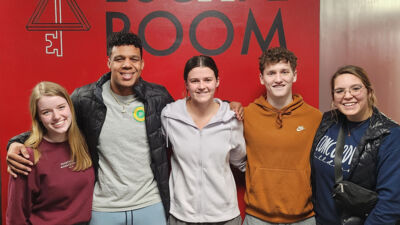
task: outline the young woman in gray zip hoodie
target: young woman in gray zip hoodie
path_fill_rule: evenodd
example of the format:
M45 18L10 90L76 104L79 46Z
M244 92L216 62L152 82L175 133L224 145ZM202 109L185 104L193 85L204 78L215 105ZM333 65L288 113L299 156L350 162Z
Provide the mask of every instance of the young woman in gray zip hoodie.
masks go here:
M237 120L234 112L230 110L229 104L214 97L215 91L219 84L218 70L213 59L208 56L201 55L193 57L187 61L184 71L184 79L189 96L167 105L163 110L161 115L162 127L165 135L172 147L173 153L171 159L171 172L169 183L171 196L170 225L184 225L194 223L217 223L223 225L241 225L240 211L238 207L236 187L230 164L244 172L246 165L246 148L243 136L243 127L242 122Z

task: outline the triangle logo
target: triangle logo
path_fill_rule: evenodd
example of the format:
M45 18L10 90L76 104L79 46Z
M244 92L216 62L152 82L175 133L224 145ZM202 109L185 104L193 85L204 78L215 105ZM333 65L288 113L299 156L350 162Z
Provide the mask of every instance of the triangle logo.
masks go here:
M33 14L30 18L26 28L29 31L87 31L90 29L90 25L87 20L85 16L77 4L75 0L40 0Z

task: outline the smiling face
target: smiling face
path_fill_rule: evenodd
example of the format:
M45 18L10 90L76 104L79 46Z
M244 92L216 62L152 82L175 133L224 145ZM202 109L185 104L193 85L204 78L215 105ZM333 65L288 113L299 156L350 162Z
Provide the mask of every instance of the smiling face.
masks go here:
M62 142L67 140L67 132L70 126L72 121L72 117L70 108L65 98L58 96L41 96L37 103L37 112L39 119L47 131L45 136L49 141L56 142Z
M111 89L117 94L123 96L133 94L133 86L141 75L141 73L144 67L144 62L142 58L141 59L140 49L132 45L124 45L120 46L114 46L111 51L111 54L108 60L108 66L111 72Z
M192 101L199 103L203 103L213 101L215 91L219 84L219 80L216 77L212 69L205 67L195 67L188 73L188 77L186 81L186 87L190 95Z
M367 119L371 116L372 112L372 108L368 105L368 99L370 98L370 94L367 89L364 85L360 78L352 74L345 73L340 75L336 77L334 81L333 98L333 102L340 112L341 112L346 116L348 120L356 122L359 121L363 121Z
M281 61L274 64L270 64L266 65L264 70L262 74L260 74L260 80L261 84L265 86L267 93L267 100L270 99L274 101L286 101L290 103L292 99L292 84L296 81L297 77L297 71L293 71L291 67L289 62Z

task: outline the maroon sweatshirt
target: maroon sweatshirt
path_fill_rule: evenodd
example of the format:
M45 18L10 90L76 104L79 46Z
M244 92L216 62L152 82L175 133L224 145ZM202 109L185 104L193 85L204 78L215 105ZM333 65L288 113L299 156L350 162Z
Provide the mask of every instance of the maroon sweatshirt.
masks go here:
M39 147L41 154L42 154L37 164L33 166L31 171L28 176L19 175L16 179L10 177L8 193L8 205L6 217L6 225L24 225L28 224L37 225L70 225L89 221L91 214L92 200L94 184L94 173L93 168L77 172L72 171L74 164L70 160L70 150L68 142L58 143L51 143L43 139ZM29 148L30 159L33 163L33 150Z

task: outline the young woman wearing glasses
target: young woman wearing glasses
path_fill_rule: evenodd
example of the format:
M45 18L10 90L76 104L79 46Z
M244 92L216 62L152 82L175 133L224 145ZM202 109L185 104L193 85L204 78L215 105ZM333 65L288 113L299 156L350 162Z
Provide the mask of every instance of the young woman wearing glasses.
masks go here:
M400 129L399 125L380 112L376 107L376 100L372 86L364 69L353 65L349 65L338 69L331 79L331 91L334 110L324 113L321 123L314 140L311 156L314 207L317 223L325 225L341 225L346 214L343 209L337 206L332 196L332 191L335 184L334 160L336 151L336 144L339 130L342 126L344 133L344 143L341 167L343 176L343 180L347 180L378 193L378 201L370 213L365 218L364 225L381 224L394 224L400 220L400 166Z

